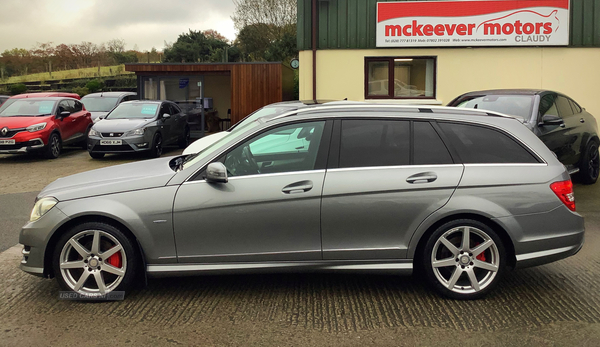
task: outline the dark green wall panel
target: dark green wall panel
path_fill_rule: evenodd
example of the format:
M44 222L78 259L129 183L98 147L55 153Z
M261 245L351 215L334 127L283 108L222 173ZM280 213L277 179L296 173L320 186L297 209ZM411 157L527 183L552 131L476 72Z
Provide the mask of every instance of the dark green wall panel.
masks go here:
M363 49L376 48L376 2L404 1L402 0L318 0L318 17L319 30L317 48L322 49ZM571 0L570 37L570 46L581 47L600 47L600 0ZM312 28L311 19L311 13L312 0L298 0L298 50L311 50L311 32Z

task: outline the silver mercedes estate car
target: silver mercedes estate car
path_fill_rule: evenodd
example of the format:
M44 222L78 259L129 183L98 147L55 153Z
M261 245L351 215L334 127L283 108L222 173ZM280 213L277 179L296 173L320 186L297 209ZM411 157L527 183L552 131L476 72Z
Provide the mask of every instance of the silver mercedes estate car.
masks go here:
M20 241L24 246L21 270L57 280L63 289L85 295L98 295L127 290L147 277L271 271L383 271L394 274L420 274L439 294L458 299L476 299L491 291L508 269L544 264L576 254L584 242L584 220L575 210L574 190L567 171L546 146L517 119L480 110L365 104L331 105L312 105L259 118L239 132L230 134L195 155L155 159L96 170L61 178L47 186L38 196L29 221L21 230Z

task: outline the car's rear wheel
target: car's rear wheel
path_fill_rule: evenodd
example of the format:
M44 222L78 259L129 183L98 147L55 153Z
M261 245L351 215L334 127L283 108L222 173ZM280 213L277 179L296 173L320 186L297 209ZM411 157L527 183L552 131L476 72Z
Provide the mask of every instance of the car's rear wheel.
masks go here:
M91 296L107 294L114 291L125 291L131 288L139 262L139 256L131 240L121 231L109 224L90 222L74 227L60 238L54 250L53 259L53 268L58 282L63 290Z
M600 172L600 158L599 154L598 143L594 141L590 141L586 147L581 160L579 175L580 180L584 184L594 184L598 179Z
M462 219L449 222L439 227L427 241L422 256L423 267L425 271L425 277L431 286L442 295L455 299L476 299L485 295L495 287L506 269L507 254L501 240L495 232L487 225L476 220Z
M188 147L189 143L190 143L191 135L189 127L186 126L182 138L181 137L178 144L179 146L179 148L183 149L187 147Z
M49 138L48 143L44 150L44 157L50 159L55 159L59 157L61 153L62 149L62 146L60 138L58 134L56 133L52 133Z
M105 153L89 152L89 154L92 158L96 159L100 159L104 157L105 155Z
M150 156L154 158L157 158L161 156L163 151L162 142L162 136L159 134L155 134L152 144L152 148L150 150Z

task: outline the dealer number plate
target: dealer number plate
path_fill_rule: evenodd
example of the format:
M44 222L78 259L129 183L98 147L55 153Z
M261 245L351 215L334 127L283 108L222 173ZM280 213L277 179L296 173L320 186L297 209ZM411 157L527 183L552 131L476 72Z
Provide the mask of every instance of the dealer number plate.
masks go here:
M102 145L122 145L122 140L101 140L100 143Z
M14 139L12 140L0 140L0 145L15 145L15 143L16 143Z

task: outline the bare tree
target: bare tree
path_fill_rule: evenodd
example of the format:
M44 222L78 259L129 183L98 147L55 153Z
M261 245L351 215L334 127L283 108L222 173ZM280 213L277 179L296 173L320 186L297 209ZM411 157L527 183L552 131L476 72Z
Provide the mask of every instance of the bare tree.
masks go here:
M126 44L124 39L113 39L106 42L106 50L110 53L124 53Z
M273 35L279 38L287 31L295 31L297 16L297 0L233 0L236 7L233 17L231 17L237 30L240 31L247 26L261 24L266 24L275 31Z

